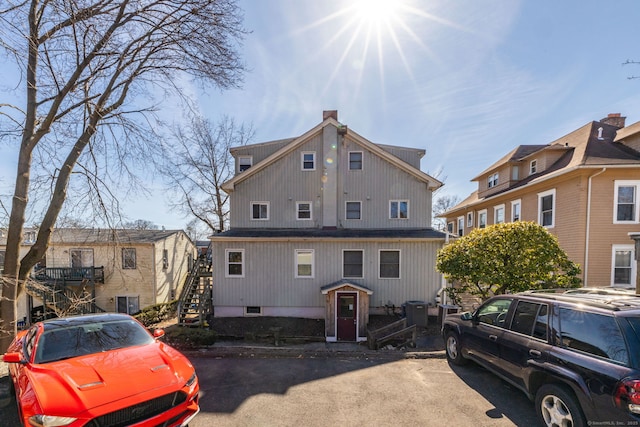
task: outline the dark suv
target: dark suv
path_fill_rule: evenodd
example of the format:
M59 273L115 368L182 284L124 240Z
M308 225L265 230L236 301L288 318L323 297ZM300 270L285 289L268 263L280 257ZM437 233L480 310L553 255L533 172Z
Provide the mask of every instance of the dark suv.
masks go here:
M601 422L610 425L640 425L640 296L631 295L566 294L523 293L492 297L474 312L446 316L442 329L447 357L451 363L460 365L472 360L485 367L524 392L530 399L535 401L536 412L543 425L580 427Z

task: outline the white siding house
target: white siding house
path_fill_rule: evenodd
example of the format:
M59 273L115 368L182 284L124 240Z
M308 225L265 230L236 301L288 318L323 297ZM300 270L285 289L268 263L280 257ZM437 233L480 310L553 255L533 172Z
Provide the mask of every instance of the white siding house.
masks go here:
M235 148L230 151L236 160L236 175L222 186L230 195L231 222L229 230L212 236L213 268L213 299L215 317L261 316L285 316L325 319L326 341L356 341L365 339L369 314L382 314L387 306L400 306L408 301L434 302L442 278L435 270L436 252L444 244L445 235L431 228L432 192L443 184L420 170L420 162L425 150L374 144L337 121L337 111L324 112L323 122L299 137Z

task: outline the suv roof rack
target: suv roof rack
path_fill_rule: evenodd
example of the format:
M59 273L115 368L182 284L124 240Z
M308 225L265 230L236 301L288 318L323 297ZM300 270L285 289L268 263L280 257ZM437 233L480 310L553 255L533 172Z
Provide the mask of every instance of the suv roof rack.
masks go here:
M609 294L591 294L587 293L581 294L565 294L543 293L530 293L524 292L519 294L520 295L534 298L570 302L574 303L579 302L589 306L602 308L617 311L635 309L640 309L640 295L632 294L627 295Z

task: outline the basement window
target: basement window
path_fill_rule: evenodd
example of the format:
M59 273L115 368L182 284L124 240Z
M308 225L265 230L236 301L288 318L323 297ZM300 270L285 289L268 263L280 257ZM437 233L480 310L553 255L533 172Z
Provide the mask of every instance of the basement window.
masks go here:
M259 306L248 306L246 307L245 308L245 315L250 316L258 316L262 314L261 311L261 307Z

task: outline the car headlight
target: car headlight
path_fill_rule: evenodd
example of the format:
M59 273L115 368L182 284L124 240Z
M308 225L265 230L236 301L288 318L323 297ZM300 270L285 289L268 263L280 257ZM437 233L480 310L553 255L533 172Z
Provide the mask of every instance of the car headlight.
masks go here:
M31 426L38 427L57 427L66 426L70 424L76 420L76 418L69 417L55 416L38 414L29 418L29 422Z
M197 374L196 376L195 370L194 372L185 385L186 387L190 387L195 383L197 379Z

